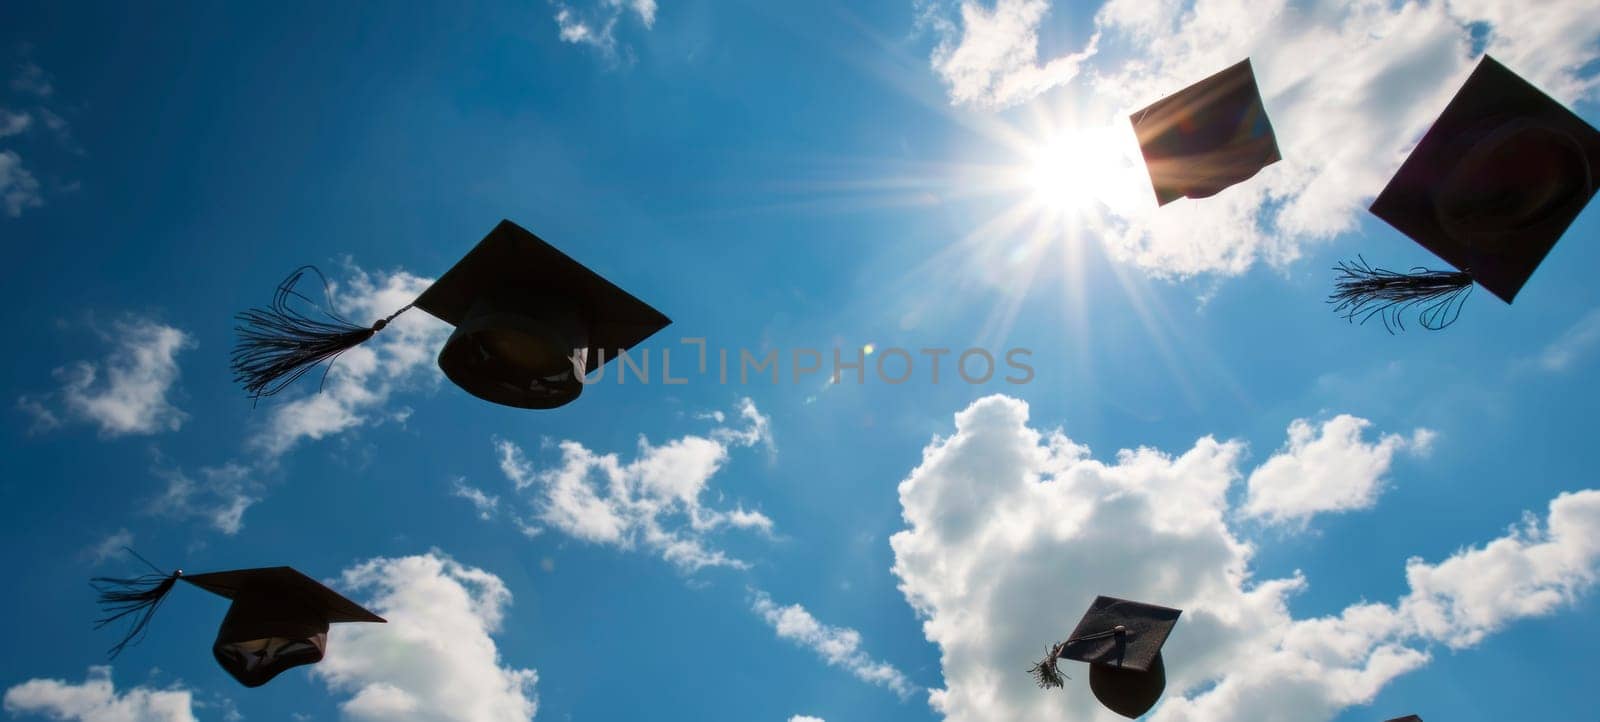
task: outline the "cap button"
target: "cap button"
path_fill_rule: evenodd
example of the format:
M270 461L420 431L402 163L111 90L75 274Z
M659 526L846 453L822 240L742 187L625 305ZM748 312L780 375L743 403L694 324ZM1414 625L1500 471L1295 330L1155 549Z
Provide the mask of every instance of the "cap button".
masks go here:
M1124 625L1117 625L1113 628L1113 632L1120 634L1125 634L1127 630Z

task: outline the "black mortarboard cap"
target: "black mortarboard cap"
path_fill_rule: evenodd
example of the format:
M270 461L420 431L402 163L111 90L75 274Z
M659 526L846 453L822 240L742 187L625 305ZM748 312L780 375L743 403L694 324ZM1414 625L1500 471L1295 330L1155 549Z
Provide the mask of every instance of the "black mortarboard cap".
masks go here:
M1389 720L1386 722L1424 722L1419 716L1413 714L1402 717Z
M469 393L494 403L529 409L552 409L574 400L583 390L581 375L595 370L671 323L665 316L513 222L504 220L408 307L417 307L456 327L437 359L446 376ZM282 283L273 307L241 313L240 343L234 350L233 367L237 378L254 397L274 394L315 366L372 337L401 311L364 328L320 309L323 318L310 316L294 307L306 297L292 290L305 272L304 268Z
M1596 192L1596 174L1600 169L1600 133L1565 107L1486 54L1372 205L1372 212L1509 304Z
M1160 206L1182 197L1201 198L1212 196L1228 187L1248 179L1282 158L1248 58L1130 115Z
M134 614L135 621L122 641L111 649L113 658L130 642L142 637L151 616L177 581L182 580L232 601L213 644L213 655L221 667L246 687L259 687L287 669L321 661L326 650L330 623L363 622L383 623L387 621L291 567L283 566L186 575L180 570L168 575L150 575L133 579L96 578L96 586L101 592L101 603L108 613L98 627Z
M1159 699L1166 683L1161 650L1181 614L1181 610L1104 596L1095 599L1069 638L1061 646L1058 657L1090 664L1090 686L1097 699L1110 710L1129 718L1136 718L1149 710Z

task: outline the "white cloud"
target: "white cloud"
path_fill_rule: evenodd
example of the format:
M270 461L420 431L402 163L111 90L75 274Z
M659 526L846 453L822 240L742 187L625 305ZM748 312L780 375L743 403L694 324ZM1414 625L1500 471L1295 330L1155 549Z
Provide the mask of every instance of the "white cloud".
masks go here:
M1051 8L1048 0L997 0L991 9L976 0L963 0L960 5L959 41L955 24L939 18L933 5L925 6L924 22L932 25L942 36L933 53L931 65L948 86L952 103L1000 108L1027 101L1046 91L1067 83L1078 75L1080 66L1096 53L1096 41L1092 39L1083 50L1041 63L1038 57L1038 30Z
M1362 438L1372 422L1343 413L1324 422L1317 429L1307 419L1296 419L1289 426L1287 444L1249 475L1247 499L1241 511L1245 516L1261 518L1273 523L1304 523L1317 513L1367 509L1374 505L1385 484L1384 475L1389 471L1394 455L1402 450L1425 456L1435 435L1428 429L1417 429L1410 438L1395 434L1385 434L1371 444Z
M832 626L819 622L802 606L797 604L782 606L775 603L765 592L754 591L752 609L772 627L779 638L790 641L814 652L831 666L843 668L862 681L889 689L905 700L918 689L901 671L888 663L872 659L861 647L861 634L854 629Z
M1118 49L1083 61L1074 95L1090 101L1073 115L1087 123L1126 128L1130 112L1249 56L1285 158L1253 179L1202 201L1183 200L1157 210L1140 162L1120 183L1130 184L1128 196L1141 201L1112 209L1100 229L1113 255L1159 276L1236 275L1261 262L1281 267L1301 257L1303 247L1355 229L1365 209L1475 65L1471 25L1488 23L1487 51L1564 102L1596 97L1600 77L1580 71L1600 55L1600 16L1586 0L1548 0L1533 8L1518 0L1291 2L1287 0L1108 0L1094 17L1099 46ZM941 69L955 101L989 106L1027 100L1031 93L983 94L964 89L987 86L971 79L1002 77L1037 43L1038 25L1023 8L1042 15L1042 2L1001 1L992 16L1011 9L1004 24L980 10L960 29L948 22L946 38L932 53L936 69L949 62L949 33L959 32L992 52L969 54L973 66L953 77ZM1139 158L1130 132L1122 134L1120 157Z
M109 535L98 543L87 548L80 554L80 558L87 559L92 565L99 565L120 552L125 548L132 546L134 535L128 530L123 528Z
M724 444L751 447L759 444L765 446L770 451L776 451L775 442L771 433L770 418L762 414L750 398L746 397L740 399L737 405L739 416L749 425L743 429L721 426L712 431L712 438ZM717 411L712 418L720 425L724 423L726 418L723 412Z
M590 0L586 2L554 2L556 9L555 19L561 40L568 43L590 45L608 57L614 57L617 49L615 30L620 19L629 11L648 29L653 27L658 9L656 0Z
M179 376L178 353L195 345L191 338L181 330L146 319L131 318L113 323L111 331L100 335L116 346L100 363L80 361L54 371L62 386L58 393L46 397L22 396L17 406L34 417L34 431L50 430L62 425L64 416L95 424L103 436L148 435L180 429L188 415L168 401L168 395ZM51 406L57 403L64 408L59 412Z
M525 722L534 718L538 704L536 690L537 672L505 665L492 635L499 630L512 596L502 580L485 570L464 566L436 551L422 556L372 559L343 571L342 582L349 589L368 592L369 608L388 620L388 624L344 624L331 627L327 657L311 671L333 691L350 695L340 706L344 717L354 720L386 720L402 718L416 722Z
M192 692L178 687L156 689L138 686L119 694L114 687L111 668L107 666L89 667L87 678L82 683L71 683L64 680L34 678L6 689L3 703L4 709L13 716L31 715L57 720L73 720L81 722L194 722Z
M218 467L201 467L198 481L176 468L159 468L154 472L166 482L166 489L147 506L150 513L177 519L199 519L226 535L236 534L243 528L242 517L246 510L260 500L254 493L258 485L251 479L252 470L236 463L230 462Z
M342 354L327 372L325 384L318 393L315 386L321 370L309 374L299 385L311 387L304 395L283 403L273 403L266 424L251 440L249 445L270 457L280 456L304 440L317 440L388 418L381 408L395 391L420 378L436 380L441 376L432 372L435 353L449 335L449 326L425 313L413 310L399 315L369 341ZM345 288L335 288L336 311L357 323L368 323L387 316L413 302L433 281L404 272L372 273L353 267Z
M31 126L32 118L27 112L14 112L0 107L0 138L16 135L26 131Z
M793 715L787 722L826 722L821 718L815 717L807 715Z
M43 201L39 191L40 185L36 178L22 164L21 158L14 152L9 150L0 150L0 203L9 217L15 218L20 217L24 209L41 206Z
M17 399L17 408L32 419L29 430L29 434L38 434L54 430L64 425L63 421L50 406L46 404L44 399L36 396L24 395Z
M770 422L748 398L739 401L739 417L748 424L742 428L716 427L706 436L688 435L656 446L641 435L635 459L625 463L615 454L596 454L577 441L565 440L556 445L562 457L558 465L537 471L520 446L504 439L495 441L500 467L517 491L530 495L538 521L583 541L629 549L644 546L687 573L710 567L746 568L747 564L707 545L709 534L725 526L771 533L773 522L762 513L737 506L729 512L706 507L701 500L712 478L727 461L730 448L771 443Z
M481 519L486 520L492 519L499 506L499 497L488 494L482 490L471 486L466 483L464 478L456 478L453 483L453 495L457 497L467 499L478 512Z
M24 62L16 67L10 83L12 88L17 91L33 94L42 97L49 97L53 92L52 77L39 66L31 62Z
M955 435L934 440L899 489L906 528L891 539L901 591L923 620L924 636L939 646L946 688L930 692L930 702L946 719L959 722L1001 719L1116 719L1089 695L1084 677L1075 674L1063 694L1040 691L1022 671L1064 634L1097 593L1143 600L1184 609L1180 626L1164 650L1169 680L1165 699L1152 721L1292 719L1313 722L1330 719L1347 707L1368 703L1393 678L1427 664L1433 643L1463 648L1519 618L1555 612L1594 584L1600 561L1600 490L1564 494L1551 502L1546 527L1530 519L1500 539L1434 564L1411 558L1405 569L1410 591L1393 604L1356 602L1334 616L1295 619L1288 611L1287 598L1308 584L1305 578L1255 579L1249 566L1254 549L1229 526L1228 490L1240 477L1241 444L1204 437L1178 456L1147 448L1121 451L1113 464L1100 461L1059 431L1042 433L1029 427L1025 402L991 395L957 414Z

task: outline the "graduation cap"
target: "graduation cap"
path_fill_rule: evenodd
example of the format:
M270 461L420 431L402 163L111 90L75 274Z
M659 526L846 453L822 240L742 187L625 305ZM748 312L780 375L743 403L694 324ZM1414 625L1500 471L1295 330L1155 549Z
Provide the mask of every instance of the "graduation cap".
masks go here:
M1029 670L1040 687L1047 688L1064 686L1057 664L1062 658L1090 664L1089 684L1097 699L1109 709L1131 719L1144 714L1158 701L1165 687L1165 675L1161 649L1176 623L1181 610L1098 595L1067 640L1052 647L1044 659Z
M480 399L518 408L549 409L576 400L584 385L582 378L669 324L671 320L516 224L504 219L474 248L410 304L366 327L336 315L324 281L324 302L320 307L295 287L316 269L304 266L280 284L271 307L253 309L237 315L239 340L231 356L235 378L254 399L276 394L319 365L368 340L404 311L417 307L456 327L437 357L441 369L451 381Z
M1339 264L1335 293L1329 298L1336 311L1353 321L1379 316L1390 330L1403 327L1402 314L1416 308L1422 326L1434 331L1454 323L1475 282L1510 304L1544 258L1593 197L1600 166L1600 133L1566 108L1486 54L1374 203L1371 212L1458 270L1446 271L1417 268L1406 274L1370 266L1363 259Z
M141 640L154 613L179 580L232 600L212 648L214 657L227 672L246 687L259 687L287 669L320 661L325 654L329 623L364 622L385 623L383 619L291 567L282 566L186 575L180 569L168 574L158 572L134 578L97 577L91 582L100 593L99 602L107 615L96 622L96 630L130 615L134 620L123 638L109 650L113 659L127 646Z
M1248 58L1234 65L1132 114L1130 118L1149 172L1159 205L1163 206L1181 197L1206 198L1256 175L1262 169L1282 159Z
M1389 720L1386 722L1423 722L1419 716L1413 714L1402 717Z

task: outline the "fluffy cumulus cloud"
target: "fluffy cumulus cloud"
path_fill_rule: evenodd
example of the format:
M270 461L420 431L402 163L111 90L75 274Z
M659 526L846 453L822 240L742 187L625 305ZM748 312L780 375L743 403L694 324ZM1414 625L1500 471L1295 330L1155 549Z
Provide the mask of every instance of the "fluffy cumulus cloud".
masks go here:
M998 0L991 8L974 0L962 0L958 14L946 2L924 12L940 35L931 66L947 85L952 102L991 107L1022 103L1076 75L1071 93L1086 100L1101 124L1125 126L1127 113L1249 56L1252 62L1285 159L1251 180L1203 202L1181 201L1157 211L1138 163L1116 181L1142 202L1114 204L1100 232L1115 255L1159 275L1237 274L1262 261L1281 266L1298 258L1305 244L1355 229L1360 214L1475 65L1478 45L1565 103L1598 97L1600 75L1585 71L1600 54L1600 17L1586 0L1550 0L1532 6L1518 0L1355 0L1348 2L1269 0L1107 0L1094 17L1093 39L1082 48L1045 62L1034 59L1041 19L1051 17L1043 0ZM1138 160L1132 133L1123 133L1121 155Z
M315 385L322 371L315 371L299 383L308 389L299 397L272 405L270 417L249 444L269 458L284 454L303 441L323 439L367 424L393 418L384 412L385 404L397 390L416 383L438 382L433 358L449 333L449 326L427 314L415 310L399 315L369 341L342 354L330 368L319 393ZM413 302L433 281L402 271L374 274L352 267L347 282L334 288L335 311L356 323L369 323L386 317Z
M1363 437L1372 422L1343 413L1314 427L1307 419L1296 419L1289 425L1287 445L1250 473L1247 484L1247 499L1241 510L1244 515L1263 519L1273 523L1304 523L1317 513L1371 508L1375 504L1396 453L1405 451L1416 454L1427 454L1435 434L1428 429L1418 429L1409 437L1388 433L1369 443Z
M653 27L658 9L656 0L557 0L554 4L556 12L554 17L561 40L568 43L588 45L595 48L608 57L614 57L617 51L616 26L625 15L633 17L647 29Z
M465 566L436 551L422 556L369 559L342 572L343 588L366 594L367 607L388 620L387 624L336 624L330 631L328 656L311 670L336 694L348 695L339 706L345 718L355 720L411 720L415 722L528 722L537 712L536 671L504 664L492 635L499 630L512 597L502 580L487 571Z
M716 426L707 436L689 435L657 445L641 436L634 459L625 462L616 454L601 454L571 440L559 442L560 463L537 469L519 445L504 439L495 442L501 469L516 490L531 500L537 521L582 541L630 549L643 546L687 573L710 567L746 568L746 563L710 546L710 534L727 527L769 533L774 525L767 515L739 506L725 510L711 509L701 500L713 477L726 463L732 448L770 444L770 421L746 398L738 406L745 427Z
M132 317L114 323L102 336L114 349L100 362L80 361L54 371L62 386L57 392L43 397L25 396L19 399L18 407L33 416L35 430L45 430L59 426L68 418L95 424L103 436L146 435L178 430L187 418L187 414L172 404L168 397L179 376L178 354L195 345L189 335L179 329L146 319Z
M795 715L790 717L788 722L826 722L821 718L815 717L807 715Z
M77 683L56 679L31 679L6 689L3 702L4 710L14 717L31 717L82 722L195 722L194 701L191 691L178 687L160 689L138 686L119 693L112 682L112 669L107 666L90 667L85 681Z
M1025 402L991 395L957 414L955 434L934 440L899 489L905 528L891 539L901 591L924 621L924 635L940 648L945 688L930 692L931 705L949 721L1024 719L1117 720L1098 706L1078 674L1063 693L1042 693L1022 671L1068 630L1059 626L1061 616L1086 608L1097 593L1184 608L1183 620L1166 647L1167 658L1184 660L1168 668L1167 695L1150 719L1159 722L1217 719L1327 721L1349 706L1368 703L1391 679L1427 664L1434 644L1464 649L1517 619L1556 612L1592 586L1600 569L1600 490L1563 494L1551 502L1544 522L1530 516L1505 536L1435 563L1416 558L1404 562L1409 591L1391 603L1356 602L1330 617L1294 618L1286 600L1308 583L1302 578L1256 579L1251 570L1252 547L1229 526L1228 490L1246 475L1240 470L1243 444L1205 437L1177 455L1146 448L1120 451L1113 462L1100 461L1061 432L1031 429Z
M830 665L844 669L862 681L889 689L905 700L918 689L899 669L885 662L875 660L862 649L861 635L857 630L829 625L820 622L801 605L778 605L765 592L755 591L752 596L752 609L772 627L779 638L787 640L812 651ZM815 718L795 717L802 720Z

